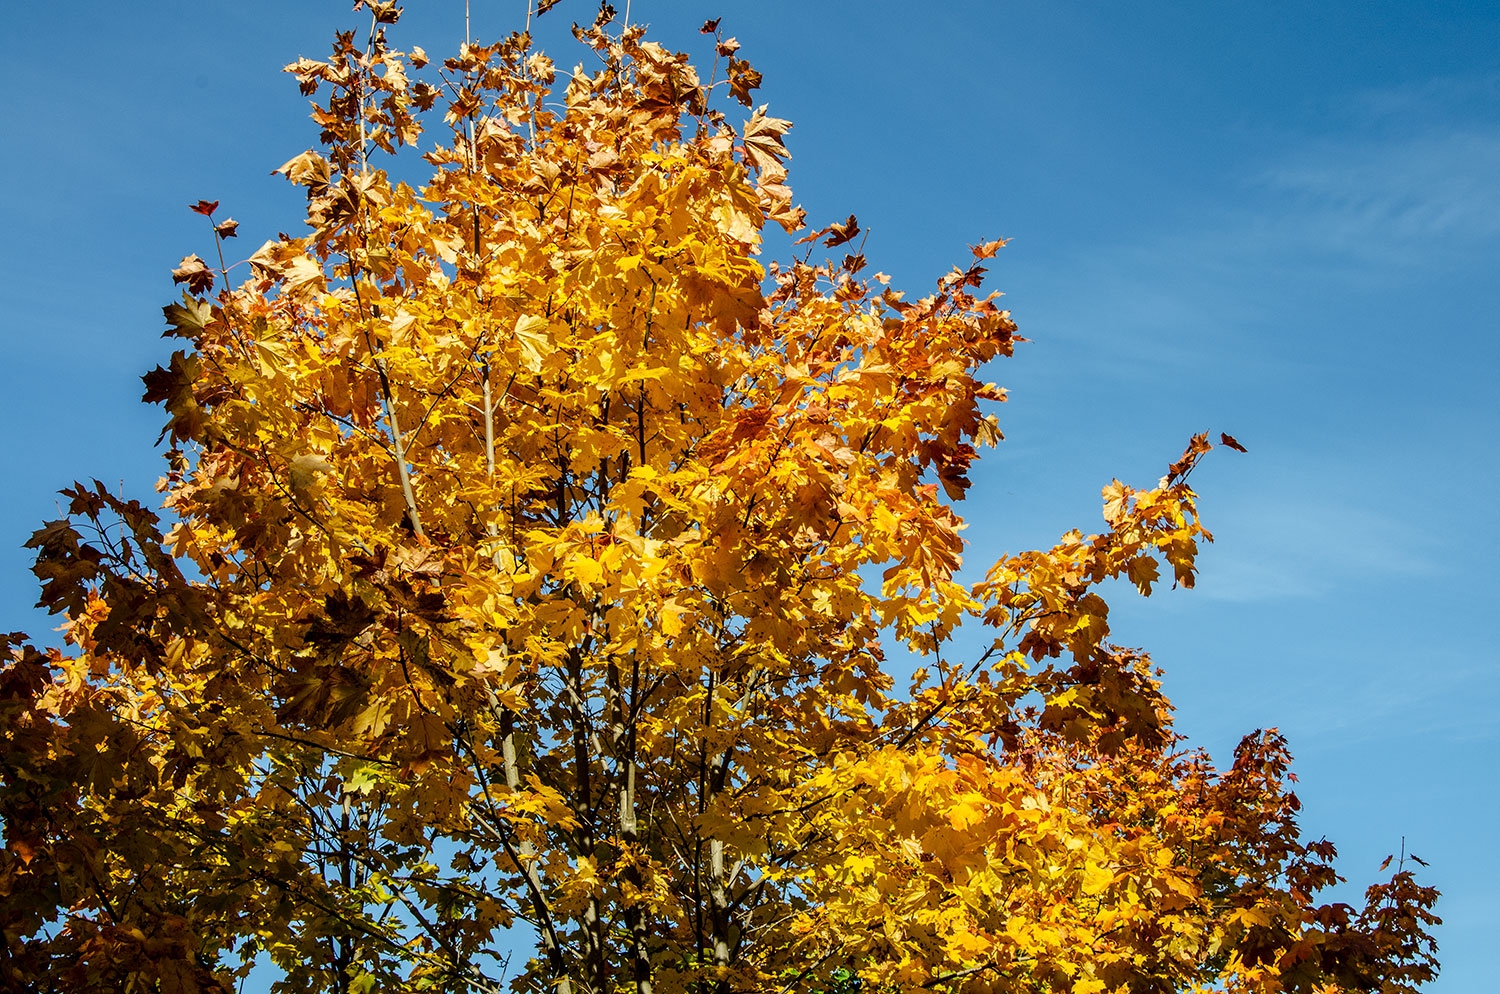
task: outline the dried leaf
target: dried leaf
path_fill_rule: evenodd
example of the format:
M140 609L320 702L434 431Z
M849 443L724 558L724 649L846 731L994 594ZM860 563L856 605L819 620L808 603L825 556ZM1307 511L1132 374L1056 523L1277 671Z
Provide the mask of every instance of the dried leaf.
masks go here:
M851 214L846 221L839 223L834 223L796 240L793 244L803 244L822 238L826 247L836 247L846 243L858 236L861 230L854 215Z
M271 175L282 174L295 184L308 187L315 192L327 186L331 177L331 164L316 153L310 150L296 156L274 171Z
M744 60L731 58L728 67L728 78L732 97L748 108L753 102L752 91L760 87L763 76Z
M177 267L172 270L173 283L186 283L190 292L194 294L205 294L211 291L214 284L214 275L203 260L196 255L190 255L183 258Z
M746 152L753 166L763 172L779 171L784 160L789 159L790 155L783 141L783 137L792 127L792 122L766 115L767 106L763 105L754 111L750 120L745 123L743 134Z
M982 260L994 257L1002 247L1008 244L1009 239L997 239L992 241L982 243L978 245L970 246L970 250L976 259Z
M1221 433L1221 444L1239 452L1244 453L1248 451L1245 447L1238 442L1234 437L1226 433Z

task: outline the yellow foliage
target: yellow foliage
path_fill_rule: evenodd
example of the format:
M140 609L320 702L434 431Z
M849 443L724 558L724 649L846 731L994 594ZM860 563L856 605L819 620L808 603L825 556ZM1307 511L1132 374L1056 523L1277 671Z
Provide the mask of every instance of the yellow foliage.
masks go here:
M330 59L292 64L326 143L278 170L306 192L309 235L268 240L232 277L190 255L175 273L188 292L164 312L183 350L144 378L170 443L161 515L97 485L70 488L68 517L35 533L43 604L65 616L71 654L40 654L18 638L0 676L3 982L77 991L232 989L262 952L301 990L495 991L512 922L535 928L535 956L511 962L519 988L576 994L762 991L1298 991L1417 982L1430 967L1431 894L1400 873L1362 915L1313 899L1333 879L1331 847L1298 841L1283 742L1272 733L1249 736L1227 772L1180 749L1150 660L1112 645L1103 583L1123 576L1148 595L1162 567L1191 587L1202 529L1186 476L1210 446L1201 435L1154 489L1104 488L1105 531L1003 558L976 585L962 583L961 501L977 448L1001 439L982 365L1012 353L1017 326L981 287L993 240L913 302L867 272L855 217L800 239L855 251L840 262L762 260L764 226L806 231L787 182L789 123L758 107L736 128L722 101L750 106L758 76L730 38L713 38L728 78L703 80L687 59L602 16L578 35L591 57L564 82L524 34L466 47L439 67L386 44L395 4L366 0L376 27L365 47L340 34ZM378 165L441 120L420 188ZM893 645L928 657L901 695L884 657ZM981 652L965 657L954 639L962 625L991 627Z

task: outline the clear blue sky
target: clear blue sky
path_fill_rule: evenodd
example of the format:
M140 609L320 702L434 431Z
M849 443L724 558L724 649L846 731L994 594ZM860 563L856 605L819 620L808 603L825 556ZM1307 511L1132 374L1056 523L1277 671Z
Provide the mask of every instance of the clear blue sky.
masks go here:
M1100 524L1098 489L1112 477L1151 483L1194 430L1231 431L1251 453L1218 452L1194 475L1216 543L1203 558L1201 587L1118 604L1118 636L1154 650L1186 731L1222 759L1244 731L1279 725L1297 752L1307 834L1335 840L1345 874L1362 884L1404 835L1444 891L1440 994L1490 990L1500 912L1496 494L1500 388L1500 6L1492 3L827 3L634 1L631 12L675 48L695 45L702 18L718 14L766 78L761 93L776 115L794 119L792 185L819 225L855 212L870 231L870 261L917 294L980 238L1013 237L991 270L1031 344L989 375L1013 390L1001 419L1010 441L986 456L969 504L972 564ZM157 335L178 258L211 250L204 223L184 205L208 197L239 220L243 250L300 225L300 195L268 171L317 140L284 62L324 53L334 28L355 25L345 2L75 3L10 5L0 113L0 333L6 376L0 402L10 469L0 496L0 629L43 629L22 541L56 510L52 493L76 477L98 477L147 498L158 474L156 410L139 405L139 375L170 352ZM463 37L462 0L414 0L394 38L444 55ZM474 1L476 34L488 39L519 26L525 0ZM593 8L566 0L542 24L551 36ZM560 38L548 44L565 65L577 52Z

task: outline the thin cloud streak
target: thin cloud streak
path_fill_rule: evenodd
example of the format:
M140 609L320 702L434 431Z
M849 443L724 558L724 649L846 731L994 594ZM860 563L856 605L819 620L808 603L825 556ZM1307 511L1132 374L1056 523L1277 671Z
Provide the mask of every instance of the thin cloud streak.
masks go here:
M1262 173L1254 184L1280 207L1273 221L1251 226L1285 244L1377 262L1407 265L1456 253L1468 253L1500 233L1500 129L1463 128L1446 133L1429 134L1396 143L1363 141L1310 149Z
M1490 267L1500 242L1500 121L1495 120L1495 100L1479 101L1490 120L1473 111L1477 95L1500 94L1500 78L1438 81L1350 97L1343 114L1356 119L1330 136L1266 138L1264 161L1247 163L1197 208L1183 203L1165 227L1134 233L1130 240L1093 245L1076 258L1066 276L1070 284L1091 286L1091 294L1053 294L1063 305L1051 334L1081 338L1127 362L1149 352L1152 364L1194 365L1221 346L1224 337L1273 318L1286 291L1316 286L1323 292L1368 292L1401 281ZM1053 282L1057 273L1020 263L1018 286Z
M1293 511L1276 501L1216 507L1214 530L1219 539L1212 552L1213 566L1198 584L1202 597L1238 603L1316 596L1347 588L1350 584L1393 577L1430 577L1442 574L1443 568L1430 552L1436 540L1398 518L1353 504L1297 502ZM1293 493L1304 488L1284 483L1284 488ZM1240 537L1255 539L1241 545Z

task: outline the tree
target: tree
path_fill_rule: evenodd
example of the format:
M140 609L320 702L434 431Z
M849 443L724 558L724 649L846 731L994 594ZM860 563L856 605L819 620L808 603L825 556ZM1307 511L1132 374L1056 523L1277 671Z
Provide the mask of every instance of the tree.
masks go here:
M40 651L16 633L0 681L4 736L0 905L6 983L41 991L229 991L263 952L286 973L285 990L602 991L1409 991L1435 972L1432 902L1402 862L1360 909L1316 899L1335 879L1332 845L1299 838L1285 742L1273 731L1248 735L1225 772L1182 744L1148 657L1110 643L1105 582L1192 586L1201 527L1188 477L1211 444L1200 434L1154 488L1105 487L1104 531L999 560L978 584L960 582L960 501L977 446L998 443L998 388L975 375L1017 342L1015 323L981 288L990 241L915 302L890 289L859 250L819 264L813 253L855 244L855 218L808 233L787 184L786 122L757 107L737 130L721 108L730 99L751 108L759 76L711 21L716 71L709 78L605 9L578 37L598 66L561 75L523 32L433 66L386 43L399 9L369 0L370 37L339 34L330 59L288 66L314 104L323 144L278 170L307 191L309 235L266 242L234 286L221 249L236 228L205 201L221 265L190 255L173 274L187 289L164 315L183 348L145 377L147 401L165 406L168 470L160 512L84 483L66 490L70 513L33 536L44 606L65 615L69 651ZM435 171L419 189L370 164L371 152L403 153L439 113L448 137L421 156ZM802 234L803 259L761 265L766 224ZM900 693L882 650L892 645L925 658ZM962 624L988 626L983 651L961 659L953 639ZM535 956L506 964L513 936L535 934Z

